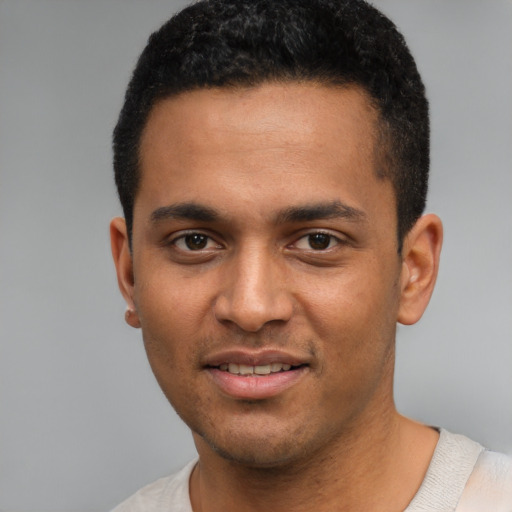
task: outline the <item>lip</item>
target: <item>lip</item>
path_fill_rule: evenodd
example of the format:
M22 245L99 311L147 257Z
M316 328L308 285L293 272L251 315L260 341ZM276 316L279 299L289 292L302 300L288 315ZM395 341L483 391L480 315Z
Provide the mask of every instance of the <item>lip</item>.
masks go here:
M223 371L216 368L208 368L207 371L211 376L214 382L224 394L236 399L243 400L261 400L273 397L282 393L297 383L308 371L307 367L302 366L292 370L261 376L257 376L253 375L247 376L232 374L227 371Z
M204 361L203 366L208 367L217 367L224 363L232 363L243 364L251 366L265 365L275 363L285 363L294 366L298 366L308 364L308 358L301 356L278 350L270 350L252 351L241 349L231 349L209 355Z
M279 395L298 383L309 371L307 358L281 351L268 349L263 351L229 350L213 354L208 357L203 367L210 376L215 384L223 394L235 399L244 400L263 400ZM285 363L295 367L291 370L267 374L263 376L255 375L239 375L220 370L218 366L229 362L253 366L266 365L274 363Z

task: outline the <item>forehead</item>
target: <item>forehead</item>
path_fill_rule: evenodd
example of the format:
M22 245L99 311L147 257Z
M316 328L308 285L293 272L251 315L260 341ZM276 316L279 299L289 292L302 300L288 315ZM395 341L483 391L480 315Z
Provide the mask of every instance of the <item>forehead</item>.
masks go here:
M141 197L159 206L178 201L210 201L239 198L247 204L288 203L295 197L307 202L331 200L347 203L362 201L369 203L379 187L390 185L376 177L375 145L378 116L365 92L359 87L332 87L310 83L267 83L257 87L238 88L202 89L184 93L161 101L153 108L143 133L140 147L141 177L135 210Z
M152 145L158 138L166 144L172 141L162 139L163 131L173 131L174 137L184 136L186 144L182 149L186 151L194 143L200 145L205 142L204 135L208 133L208 143L213 147L217 139L211 136L217 134L221 137L228 135L236 137L235 143L241 148L252 142L257 135L278 136L281 142L294 146L302 146L310 148L323 142L326 146L331 142L355 142L372 146L378 117L369 97L360 86L333 87L309 82L303 83L285 83L265 83L257 87L215 88L193 90L162 100L155 105L149 115L141 140L141 153L144 158L148 143Z

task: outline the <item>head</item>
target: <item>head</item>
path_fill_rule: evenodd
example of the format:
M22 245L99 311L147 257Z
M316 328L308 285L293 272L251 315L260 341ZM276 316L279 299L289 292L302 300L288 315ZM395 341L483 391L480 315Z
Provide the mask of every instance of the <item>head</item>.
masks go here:
M332 454L333 445L355 432L376 440L394 413L392 391L396 322L416 323L427 304L435 281L442 231L436 216L423 216L428 166L428 116L423 87L410 54L392 23L364 2L317 0L221 0L197 3L178 14L152 36L134 72L114 138L116 178L127 221L116 219L111 224L112 247L120 287L129 307L128 324L142 329L148 359L164 393L194 433L201 457L212 452L239 463L265 467L310 460L314 453Z
M394 189L397 214L397 246L400 251L403 238L424 210L428 183L429 155L429 128L428 107L424 87L413 59L401 35L390 20L364 1L344 0L220 0L197 2L176 15L151 36L138 62L127 90L124 105L114 132L114 164L116 183L131 238L134 205L140 181L140 144L143 131L153 107L162 99L197 89L251 87L267 82L308 82L332 86L357 85L366 92L378 115L376 143L378 162L375 171L381 179L389 179Z

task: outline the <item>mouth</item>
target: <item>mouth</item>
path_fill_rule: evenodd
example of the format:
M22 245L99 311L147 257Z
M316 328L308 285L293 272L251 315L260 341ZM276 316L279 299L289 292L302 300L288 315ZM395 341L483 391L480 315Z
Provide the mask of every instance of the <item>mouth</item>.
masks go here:
M252 365L233 363L223 363L213 368L218 368L220 371L227 372L234 375L249 376L264 376L277 373L286 372L295 370L306 365L298 365L294 366L290 364L286 363L274 362L274 363L259 365Z
M308 374L309 364L297 358L285 354L269 352L257 354L250 354L243 352L230 352L213 357L204 367L214 384L223 394L235 399L248 400L260 400L270 398L283 393L290 388L296 385Z

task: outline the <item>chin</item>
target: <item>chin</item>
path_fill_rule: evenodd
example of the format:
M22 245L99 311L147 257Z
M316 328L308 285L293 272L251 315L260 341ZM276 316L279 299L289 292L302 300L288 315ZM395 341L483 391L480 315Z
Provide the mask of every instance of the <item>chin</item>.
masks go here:
M281 447L270 446L265 441L258 445L251 444L243 446L235 446L223 447L209 443L210 448L223 458L228 461L251 468L259 468L263 469L276 468L280 468L293 462L297 459L297 454L291 452L292 446Z
M252 432L242 431L232 432L223 436L203 434L196 435L196 445L199 452L205 445L212 451L227 461L255 469L261 469L282 468L290 464L296 464L303 459L309 459L308 454L319 447L314 447L315 443L301 438L297 432L279 432L259 429Z

